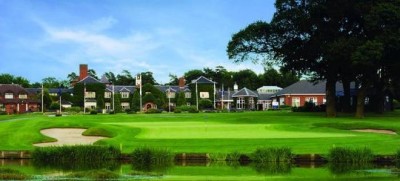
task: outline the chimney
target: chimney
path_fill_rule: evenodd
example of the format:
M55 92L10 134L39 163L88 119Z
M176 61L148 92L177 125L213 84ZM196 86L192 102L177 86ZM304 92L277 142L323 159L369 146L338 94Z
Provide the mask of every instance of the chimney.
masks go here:
M180 88L184 88L185 86L185 81L184 77L180 77L178 81L179 82L179 86Z
M81 80L87 77L88 75L88 65L86 64L80 64L80 71L79 80Z

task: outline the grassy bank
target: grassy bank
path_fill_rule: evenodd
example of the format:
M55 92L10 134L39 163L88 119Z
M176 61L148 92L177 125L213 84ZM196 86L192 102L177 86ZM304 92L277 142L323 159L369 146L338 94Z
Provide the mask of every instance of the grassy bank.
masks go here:
M382 115L369 115L363 120L355 119L350 115L341 115L337 118L325 118L323 114L317 113L276 112L219 113L215 114L200 113L196 114L183 113L179 114L138 114L130 115L126 114L106 115L74 115L59 117L52 117L36 114L0 116L0 136L2 140L0 144L0 150L33 150L33 143L52 141L55 140L40 134L40 129L53 128L90 128L84 135L106 136L110 138L96 142L96 145L108 145L121 148L123 153L130 153L136 148L146 146L154 148L165 148L180 153L220 153L227 154L238 150L248 154L260 147L270 146L277 147L290 147L295 154L310 153L327 154L332 147L368 147L376 154L393 154L399 147L400 139L398 135L390 135L374 133L366 133L354 132L348 129L389 129L400 133L400 112L389 113Z

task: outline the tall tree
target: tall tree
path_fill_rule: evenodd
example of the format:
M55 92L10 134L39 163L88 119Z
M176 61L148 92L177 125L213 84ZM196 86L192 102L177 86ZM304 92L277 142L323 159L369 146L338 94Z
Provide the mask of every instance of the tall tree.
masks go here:
M193 80L194 80L200 77L201 76L205 76L205 74L202 70L194 69L195 70L190 70L184 73L184 76L187 82L187 83L191 83L192 81Z
M88 71L88 75L93 77L94 78L99 79L97 75L95 70L93 69L89 69Z
M54 77L45 77L47 78L43 78L42 81L44 87L49 88L56 88L60 87L60 82Z
M78 77L78 76L75 72L71 72L71 73L67 75L67 77L69 81L70 82L71 82L75 81Z
M157 83L153 76L153 73L149 71L145 72L144 72L140 75L142 75L142 83L143 85L146 84L156 85Z

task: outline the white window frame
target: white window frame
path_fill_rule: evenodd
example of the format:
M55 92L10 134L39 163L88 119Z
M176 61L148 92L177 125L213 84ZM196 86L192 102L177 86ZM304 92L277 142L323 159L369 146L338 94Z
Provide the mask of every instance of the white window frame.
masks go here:
M19 94L19 99L27 99L28 98L27 94Z
M112 93L110 92L105 92L104 94L104 98L111 98Z
M167 94L167 98L175 98L176 95L175 92L168 92L167 90L166 96Z
M130 106L129 102L121 102L121 107L123 110L130 109Z
M185 98L191 98L191 92L185 92Z
M120 95L121 93L121 98L129 98L129 92L121 92Z
M315 104L313 105L318 105L318 98L316 97L306 97L305 100L307 102L311 102Z
M5 99L14 99L14 94L12 93L5 93Z
M105 109L107 110L111 110L111 103L107 102L105 104Z
M96 92L85 92L85 98L96 98Z
M300 107L300 97L292 97L292 107Z

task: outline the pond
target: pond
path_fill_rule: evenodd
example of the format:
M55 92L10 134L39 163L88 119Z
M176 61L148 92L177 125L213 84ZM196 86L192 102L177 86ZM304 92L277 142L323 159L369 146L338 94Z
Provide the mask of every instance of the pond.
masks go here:
M129 163L114 162L110 162L99 164L75 164L73 163L65 165L38 165L29 160L0 160L0 179L12 180L13 173L16 175L26 175L21 179L32 180L336 180L395 180L400 179L400 174L399 169L394 166L370 165L339 165L319 164L309 163L300 165L286 164L274 164L254 165L256 164L240 165L239 163L225 162L214 162L192 163L185 162L157 165L137 165Z

